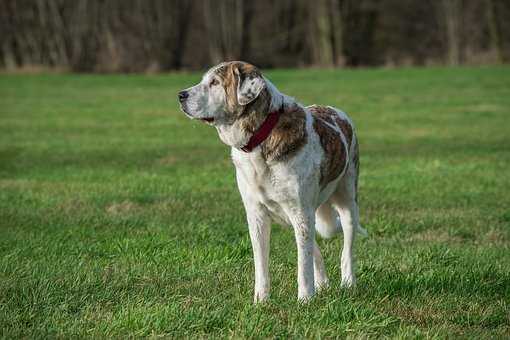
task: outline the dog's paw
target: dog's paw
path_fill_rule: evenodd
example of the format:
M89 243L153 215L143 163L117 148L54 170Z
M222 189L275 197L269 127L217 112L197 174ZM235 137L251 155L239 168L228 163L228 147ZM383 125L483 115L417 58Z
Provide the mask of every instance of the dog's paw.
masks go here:
M356 280L354 276L352 275L348 275L350 276L342 276L341 285L342 288L351 288L355 287L356 283Z
M310 302L313 299L314 295L311 295L307 296L298 296L298 302L302 304L306 304Z
M298 301L302 303L307 303L312 299L315 294L315 287L311 287L313 288L307 290L303 289L304 290L298 290Z
M326 279L321 281L316 281L315 284L315 290L318 292L325 290L329 288L329 281L326 277Z
M259 292L255 292L254 297L254 303L257 304L266 302L269 298L269 292L267 291L261 291Z

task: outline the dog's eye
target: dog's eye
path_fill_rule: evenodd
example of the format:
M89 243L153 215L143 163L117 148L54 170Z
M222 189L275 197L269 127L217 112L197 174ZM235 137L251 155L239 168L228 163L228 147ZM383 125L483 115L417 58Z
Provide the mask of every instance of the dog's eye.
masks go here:
M219 81L216 79L212 79L209 85L211 87L219 84Z

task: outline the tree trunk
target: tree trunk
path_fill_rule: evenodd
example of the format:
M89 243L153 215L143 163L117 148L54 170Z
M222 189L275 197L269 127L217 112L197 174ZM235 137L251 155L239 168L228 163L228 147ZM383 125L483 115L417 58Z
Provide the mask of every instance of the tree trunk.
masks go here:
M495 5L494 0L486 0L486 12L489 31L489 36L491 48L495 53L496 57L496 60L499 64L504 62L502 41L499 27L498 26L498 22L495 10Z
M329 15L331 39L333 61L334 65L344 65L344 59L342 49L343 49L343 45L342 41L343 37L343 26L341 12L341 5L340 1L336 0L329 0Z
M240 52L241 60L248 60L251 55L251 25L253 17L254 11L254 3L251 1L246 1L242 3L242 20L241 22L243 26L241 37L241 48Z
M333 66L333 49L331 37L332 36L330 20L330 16L328 14L330 0L317 0L314 2L308 2L309 10L308 9L309 41L311 50L312 64L319 66Z
M461 61L460 48L461 37L460 36L460 29L461 13L462 7L461 0L442 0L442 7L444 14L444 23L446 32L447 52L447 57L449 65L459 65Z
M189 28L190 21L188 16L192 9L192 1L179 1L177 5L177 24L178 25L174 26L177 32L177 38L174 44L172 54L172 69L180 69L182 65L182 60Z

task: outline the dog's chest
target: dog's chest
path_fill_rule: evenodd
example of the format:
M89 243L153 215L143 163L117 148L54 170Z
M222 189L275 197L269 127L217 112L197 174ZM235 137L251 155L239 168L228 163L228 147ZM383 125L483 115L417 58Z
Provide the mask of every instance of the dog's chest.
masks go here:
M288 191L290 178L277 169L269 167L260 157L244 157L241 159L235 157L233 158L237 173L243 179L238 183L240 191L245 193L245 195L249 195L253 203L260 204L266 209L273 219L282 224L289 224L288 218L283 209L282 204L287 204L289 199L289 195Z

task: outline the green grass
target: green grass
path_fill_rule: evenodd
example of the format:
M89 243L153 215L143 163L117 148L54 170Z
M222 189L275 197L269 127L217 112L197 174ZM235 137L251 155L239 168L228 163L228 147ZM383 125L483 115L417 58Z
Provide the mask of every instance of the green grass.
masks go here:
M332 287L304 306L297 302L296 251L292 233L278 226L273 227L271 250L272 295L269 304L252 306L253 271L251 249L243 211L227 147L221 144L213 128L187 120L177 107L176 92L198 80L199 74L145 76L131 75L0 75L0 334L7 338L30 337L182 336L201 337L435 337L504 338L510 336L510 67L340 71L336 70L281 70L267 73L282 91L306 104L321 103L343 108L355 120L361 143L360 201L362 222L371 235L357 243L358 288L350 292L339 288L340 239L320 241Z

